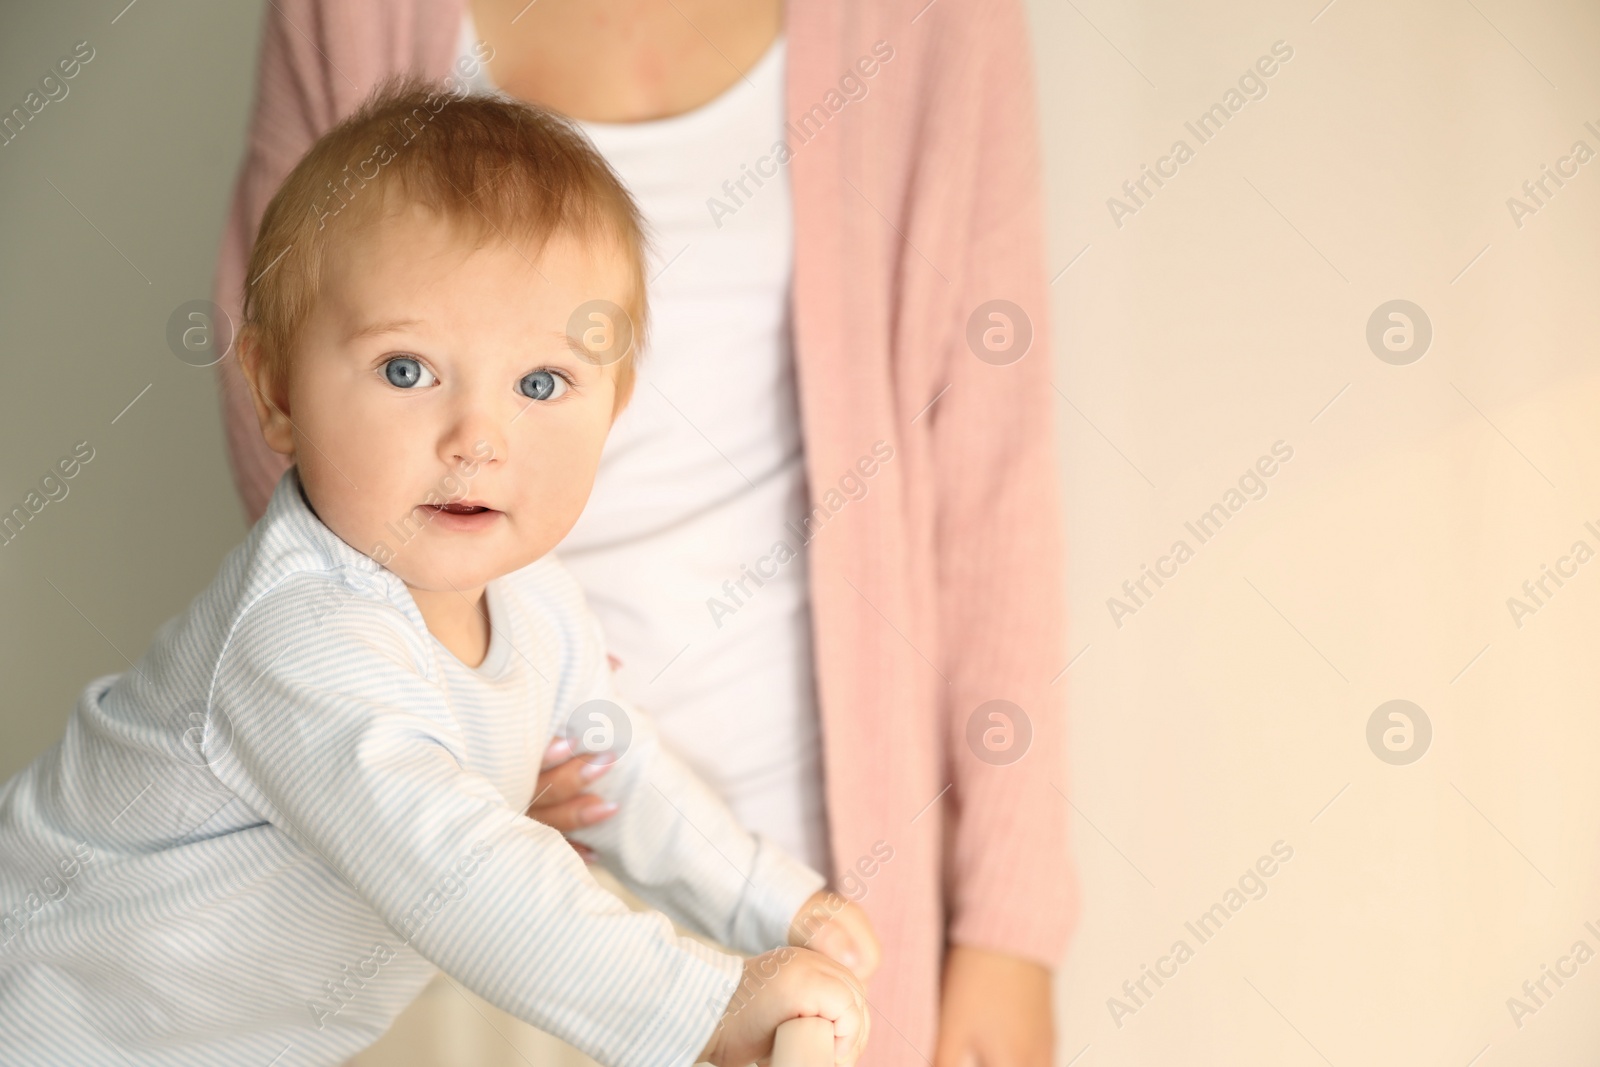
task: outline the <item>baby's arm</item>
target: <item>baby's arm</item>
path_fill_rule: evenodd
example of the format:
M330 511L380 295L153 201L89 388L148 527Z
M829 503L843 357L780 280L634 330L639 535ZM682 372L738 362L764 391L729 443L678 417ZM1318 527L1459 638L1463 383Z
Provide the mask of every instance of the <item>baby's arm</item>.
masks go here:
M585 788L619 808L605 821L567 834L591 851L637 895L693 929L741 952L756 953L787 945L807 945L837 960L866 982L878 966L878 945L865 911L834 893L821 893L822 876L739 823L724 801L663 744L651 718L631 706L616 689L603 631L575 577L554 557L547 557L509 577L510 589L532 608L563 661L555 695L555 730L577 742L591 733L617 758L615 766ZM715 747L716 737L705 737L704 744Z
M251 808L321 859L420 954L498 1007L563 1038L604 1063L622 1065L688 1064L705 1044L742 973L742 960L675 934L664 915L631 911L598 884L557 832L509 808L490 780L462 768L462 740L441 692L425 675L433 669L430 650L388 603L336 590L332 578L297 574L263 597L239 621L218 666L203 744L213 773ZM319 620L330 595L342 597L337 611ZM476 857L470 878L461 877L457 864Z
M557 728L565 724L574 706L579 708L579 735L592 720L581 706L595 700L594 713L623 720L613 724L614 734L630 734L616 764L588 790L618 806L618 814L569 836L594 850L598 860L643 901L738 952L756 953L789 944L789 926L811 896L824 886L823 876L739 823L724 801L663 744L652 719L621 698L606 660L602 631L592 615L582 618L580 668L557 708Z
M863 981L877 965L878 947L864 912L834 893L813 899L824 877L740 824L725 803L688 766L663 745L652 720L622 699L614 687L599 626L590 615L581 630L588 648L573 700L557 703L578 709L576 734L588 728L630 736L617 761L589 790L619 805L617 813L603 822L568 834L594 849L599 862L646 902L721 943L748 954L742 980L702 1055L716 1065L745 1065L773 1054L776 1029L786 1022L821 1023L819 1058L787 1059L797 1067L813 1063L854 1064L866 1045L868 1022ZM833 956L857 956L856 974L823 954L784 946L806 944L820 922L826 943L811 942ZM590 719L583 706L590 701L595 713L614 720Z

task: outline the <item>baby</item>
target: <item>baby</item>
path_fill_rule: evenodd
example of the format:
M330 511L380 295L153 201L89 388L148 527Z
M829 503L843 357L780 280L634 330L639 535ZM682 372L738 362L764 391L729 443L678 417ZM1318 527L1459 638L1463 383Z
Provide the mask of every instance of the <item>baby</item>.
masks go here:
M822 889L824 878L741 825L614 689L602 634L576 582L550 553L584 508L612 420L628 400L646 321L644 227L629 194L584 137L555 115L505 99L444 95L414 81L390 84L312 147L267 207L253 252L238 352L267 443L294 459L260 520L186 612L166 623L133 669L89 683L61 740L0 789L0 1059L9 1064L336 1064L373 1042L440 970L496 1005L611 1065L747 1064L770 1053L775 1027L792 1017L823 1016L833 1022L835 1062L855 1063L869 1030L863 986L880 952L863 910ZM543 752L554 735L615 760L591 790L617 806L616 816L570 835L657 912L634 912L599 885L563 835L527 817ZM751 959L676 935L668 916Z

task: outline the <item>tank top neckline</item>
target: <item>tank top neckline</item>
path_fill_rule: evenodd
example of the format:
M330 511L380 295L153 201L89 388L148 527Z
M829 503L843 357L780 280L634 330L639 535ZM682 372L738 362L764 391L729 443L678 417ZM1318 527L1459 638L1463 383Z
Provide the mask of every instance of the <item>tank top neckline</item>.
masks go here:
M766 85L786 52L786 35L782 28L761 57L731 85L713 98L698 106L672 116L629 122L604 122L570 117L572 121L587 132L613 137L667 131L675 134L714 120ZM478 39L470 7L465 7L463 13L463 43L468 44ZM485 64L479 68L481 83L495 91L507 95L494 79Z

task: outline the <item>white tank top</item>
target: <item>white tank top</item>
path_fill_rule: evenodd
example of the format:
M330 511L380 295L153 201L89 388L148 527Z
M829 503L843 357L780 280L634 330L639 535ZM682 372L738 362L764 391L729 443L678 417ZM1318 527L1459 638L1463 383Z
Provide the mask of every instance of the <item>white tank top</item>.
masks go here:
M739 818L830 878L804 545L793 531L808 509L796 396L789 311L793 248L790 184L773 151L783 139L785 39L781 35L742 79L702 107L670 118L634 123L577 122L634 195L656 245L650 264L651 341L641 356L633 397L609 435L589 505L556 551L584 587L607 633L622 693L654 718L670 746L725 798ZM468 12L457 52L468 57L477 35ZM473 91L499 91L482 66Z

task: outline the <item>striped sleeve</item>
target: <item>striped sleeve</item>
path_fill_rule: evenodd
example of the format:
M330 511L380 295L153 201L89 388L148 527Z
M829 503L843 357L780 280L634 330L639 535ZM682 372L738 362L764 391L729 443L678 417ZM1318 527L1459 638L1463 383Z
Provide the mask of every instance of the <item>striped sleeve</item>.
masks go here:
M214 678L203 745L216 776L258 814L324 862L418 953L492 1003L610 1065L689 1065L708 1039L742 974L742 960L675 933L665 915L632 911L598 884L557 832L509 808L488 778L463 768L464 743L440 689L429 678L431 655L392 604L345 589L331 576L301 574L287 578L249 608L234 626ZM471 878L458 876L472 856Z
M965 20L962 49L971 67L942 83L976 119L963 118L979 135L945 147L961 154L967 201L961 275L951 280L955 305L939 378L951 386L929 416L934 468L939 470L936 525L937 605L945 689L945 749L956 817L951 848L947 940L954 944L994 950L1055 968L1065 953L1078 908L1077 880L1067 844L1067 806L1052 781L1065 771L1065 684L1051 685L1067 654L1064 525L1054 440L1049 310L1036 105L1025 5L1020 0L973 0L945 8L947 18ZM1032 325L1032 346L1001 366L977 358L959 328L966 316L1002 297ZM1032 737L1005 762L991 762L968 741L968 730L982 706L1001 698L1023 714L1011 724L1016 738Z
M585 666L575 693L576 722L558 706L557 730L565 723L581 730L596 728L616 736L625 728L628 740L614 767L586 789L619 806L613 817L567 835L594 849L601 864L632 892L684 925L751 956L788 944L788 929L809 896L825 885L825 877L738 821L725 802L662 742L651 718L625 701L617 691L606 659L603 633L598 619L585 609L577 623L585 649L578 659Z

